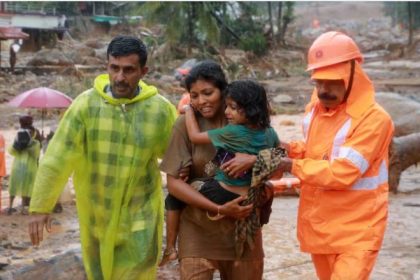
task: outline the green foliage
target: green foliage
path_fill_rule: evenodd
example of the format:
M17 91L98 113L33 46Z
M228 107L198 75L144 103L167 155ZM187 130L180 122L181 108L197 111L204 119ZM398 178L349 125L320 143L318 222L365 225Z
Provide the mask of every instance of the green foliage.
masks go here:
M255 55L260 56L264 55L267 51L267 42L264 36L260 33L256 33L252 36L249 36L243 37L240 44L240 48L244 50L245 51L250 51L254 53Z
M159 24L163 27L164 32L163 39L172 49L187 46L190 53L193 46L202 50L206 50L209 46L216 47L221 45L231 47L239 47L247 51L251 51L258 55L263 55L269 47L269 42L264 34L266 26L274 26L268 22L269 19L267 7L267 2L248 2L244 1L214 2L207 1L199 2L167 2L152 1L148 2L139 2L133 3L131 13L133 15L142 15L147 23L156 25ZM282 17L283 27L280 31L279 27L277 33L285 34L288 24L294 20L294 2L283 2L283 13ZM275 5L273 9L273 15L277 15L275 9L279 10L281 5ZM269 37L271 43L275 39Z
M285 1L286 8L285 12L283 16L283 21L293 22L293 21L295 18L294 14L294 10L295 2L291 2L287 1L286 3Z
M255 55L260 56L264 55L267 51L268 46L267 41L263 35L265 20L263 16L262 8L265 7L265 2L260 3L256 2L238 2L240 12L238 18L228 18L227 22L234 33L240 37L240 42L231 37L225 37L224 44L232 46L236 46L244 50L253 52Z
M384 2L384 11L387 16L391 16L392 19L394 24L402 24L406 26L408 25L408 2L404 1L404 2L400 1L402 2ZM420 26L420 2L418 2L412 1L414 2L410 2L412 8L412 12L413 22L414 28L419 28Z
M49 10L54 10L56 15L64 14L68 16L77 15L79 14L78 6L78 2L59 1L61 2L53 1L50 2L48 1L45 2L40 2L44 7L45 8Z
M153 24L167 22L165 29L165 36L170 45L175 45L184 44L184 45L209 42L218 44L220 36L219 29L215 20L211 15L211 13L213 7L212 3L202 2L147 2L141 6L141 9L134 9L134 13L139 13L144 16L146 21Z

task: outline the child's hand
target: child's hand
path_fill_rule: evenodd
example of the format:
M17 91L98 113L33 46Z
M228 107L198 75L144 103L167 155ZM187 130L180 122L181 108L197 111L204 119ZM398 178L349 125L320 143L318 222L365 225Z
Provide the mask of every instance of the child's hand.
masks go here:
M190 110L193 110L192 106L189 104L187 104L182 107L182 108L184 112L186 112Z

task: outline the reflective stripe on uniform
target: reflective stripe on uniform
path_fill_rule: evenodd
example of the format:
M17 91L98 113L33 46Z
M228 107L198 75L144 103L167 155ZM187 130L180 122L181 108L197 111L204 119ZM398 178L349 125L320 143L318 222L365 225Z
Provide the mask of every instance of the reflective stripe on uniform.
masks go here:
M360 178L352 187L351 189L354 190L373 190L378 188L379 186L388 182L388 171L385 160L384 159L381 163L378 176L368 177L364 178Z
M342 147L340 148L339 149L339 153L337 157L338 158L344 158L350 160L353 164L357 166L360 171L361 174L364 174L368 168L369 167L369 163L368 162L359 152L354 149L350 147Z
M338 131L335 136L332 149L330 158L332 163L332 161L336 158L339 157L339 154L341 146L344 144L346 137L351 126L351 119L348 119Z
M303 131L305 139L305 141L307 140L309 127L311 122L314 111L314 108L312 108L312 110L304 117L302 125L303 127Z

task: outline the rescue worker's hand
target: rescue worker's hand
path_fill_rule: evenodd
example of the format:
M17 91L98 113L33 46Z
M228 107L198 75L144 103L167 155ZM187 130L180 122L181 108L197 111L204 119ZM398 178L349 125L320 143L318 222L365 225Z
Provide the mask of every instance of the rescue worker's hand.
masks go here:
M28 230L31 241L34 246L38 246L43 239L43 235L44 225L47 231L47 232L51 232L51 221L52 221L49 214L31 214L30 221L28 226Z
M280 141L279 147L280 147L286 150L287 153L291 152L290 151L290 147L289 143L282 141Z
M247 217L251 213L252 209L252 204L244 206L239 205L240 202L246 199L246 197L242 196L239 197L220 206L219 214L225 215L236 219L241 219Z
M270 179L275 179L273 180L280 179L282 178L284 174L283 170L279 169L277 169L271 174ZM267 182L269 183L268 180Z
M256 155L252 155L241 153L235 153L235 157L228 161L224 163L220 166L221 170L230 177L235 178L237 178L244 174L246 171L251 170L253 166L256 161L257 157Z

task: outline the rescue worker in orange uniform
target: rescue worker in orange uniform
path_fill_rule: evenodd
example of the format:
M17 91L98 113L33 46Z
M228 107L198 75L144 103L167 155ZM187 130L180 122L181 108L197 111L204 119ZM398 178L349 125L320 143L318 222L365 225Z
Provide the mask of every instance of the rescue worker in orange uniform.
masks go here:
M310 253L319 279L358 279L368 279L372 270L382 243L387 220L388 202L388 149L394 129L390 116L375 102L373 85L361 67L363 57L354 41L345 34L338 32L326 32L318 37L309 49L307 70L311 71L311 78L315 85L311 102L307 105L303 123L304 141L299 142L281 143L289 151L289 157L281 160L279 172L288 171L301 180L301 187L297 233L302 251Z

